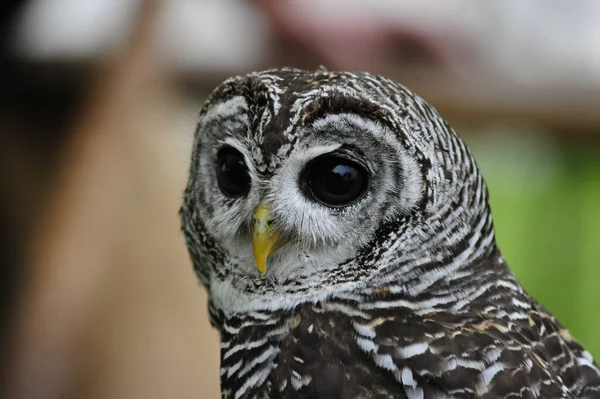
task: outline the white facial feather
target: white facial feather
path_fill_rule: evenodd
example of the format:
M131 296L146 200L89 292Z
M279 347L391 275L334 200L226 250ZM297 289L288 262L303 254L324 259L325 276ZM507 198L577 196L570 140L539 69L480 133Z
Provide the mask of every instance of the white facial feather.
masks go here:
M423 185L415 164L385 127L363 118L348 114L328 115L310 126L314 131L349 129L368 133L395 151L393 159L376 158L367 160L371 163L388 162L395 165L399 159L403 166L401 179L405 183L402 189L397 188L398 182L392 180L390 175L379 176L380 187L376 187L356 203L346 208L334 210L307 197L300 187L300 175L310 161L321 155L333 152L345 144L350 144L367 154L372 149L360 147L366 145L362 137L357 135L351 139L351 143L317 136L305 137L305 141L294 149L270 178L266 179L260 175L252 162L252 154L246 143L237 138L227 137L221 140L221 145L229 145L244 155L252 182L252 186L248 195L216 210L212 218L205 219L208 228L230 255L230 273L243 279L252 276L272 281L276 288L281 281L297 280L317 282L326 272L355 257L358 251L371 240L375 230L382 220L368 218L367 225L357 224L358 214L366 212L376 197L380 203L385 192L398 193L398 200L381 219L391 219L395 215L409 212L421 198ZM259 277L252 251L251 230L252 216L260 201L265 201L273 211L274 226L290 241L268 258L266 276ZM243 289L233 295L235 284L215 284L212 294L227 308L239 310L239 299ZM216 179L215 175L207 171L215 169L208 164L202 166L206 179ZM259 295L259 300L251 301L247 292L244 296L246 303L264 303L264 294ZM322 291L309 295L308 300L322 297ZM286 295L291 298L289 292L276 292L276 296ZM297 300L306 300L308 296L304 294Z

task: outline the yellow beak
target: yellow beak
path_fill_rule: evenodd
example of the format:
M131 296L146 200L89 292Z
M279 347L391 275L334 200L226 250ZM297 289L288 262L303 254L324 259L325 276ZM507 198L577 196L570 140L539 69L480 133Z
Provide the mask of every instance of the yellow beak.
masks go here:
M266 272L266 264L268 256L278 248L274 245L280 239L280 232L271 227L270 223L272 220L270 209L263 203L261 203L254 214L253 243L254 256L259 272L264 275Z

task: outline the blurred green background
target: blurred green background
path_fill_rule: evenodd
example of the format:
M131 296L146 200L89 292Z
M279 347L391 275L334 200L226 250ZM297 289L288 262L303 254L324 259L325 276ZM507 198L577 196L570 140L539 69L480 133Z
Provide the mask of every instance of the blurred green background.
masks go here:
M567 137L555 137L552 132L521 126L496 126L477 133L469 132L464 136L484 173L489 189L498 245L511 268L527 291L548 308L593 355L600 356L600 320L597 316L600 308L600 191L600 147L589 143L574 142Z

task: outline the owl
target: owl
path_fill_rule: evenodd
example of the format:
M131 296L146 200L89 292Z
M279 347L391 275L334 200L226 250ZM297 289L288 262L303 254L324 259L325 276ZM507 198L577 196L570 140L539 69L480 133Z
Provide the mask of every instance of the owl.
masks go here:
M208 293L210 322L220 333L222 397L233 398L600 398L600 370L591 357L546 309L526 293L508 267L497 246L485 182L467 146L429 104L393 80L371 74L282 68L230 78L215 89L201 110L195 134L188 180L180 213L183 231L197 277Z

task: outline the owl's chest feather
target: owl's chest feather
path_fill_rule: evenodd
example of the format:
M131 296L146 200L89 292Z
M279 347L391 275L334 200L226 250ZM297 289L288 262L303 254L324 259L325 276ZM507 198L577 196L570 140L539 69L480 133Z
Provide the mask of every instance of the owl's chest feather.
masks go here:
M439 311L422 314L399 308L380 309L368 312L350 303L332 303L304 304L289 312L262 313L253 311L240 318L228 318L221 323L222 349L221 379L223 396L235 398L366 398L503 397L525 392L531 397L586 397L600 392L600 372L589 356L552 317L534 303L527 317L515 320L515 315L504 311L486 316L479 312L461 314Z
M305 305L288 314L280 314L257 325L256 313L244 321L238 320L225 322L222 331L222 362L221 367L222 389L225 394L230 393L231 397L305 398L402 398L406 396L395 380L393 374L385 369L374 367L371 359L357 344L351 318L339 312L331 312L319 306Z

